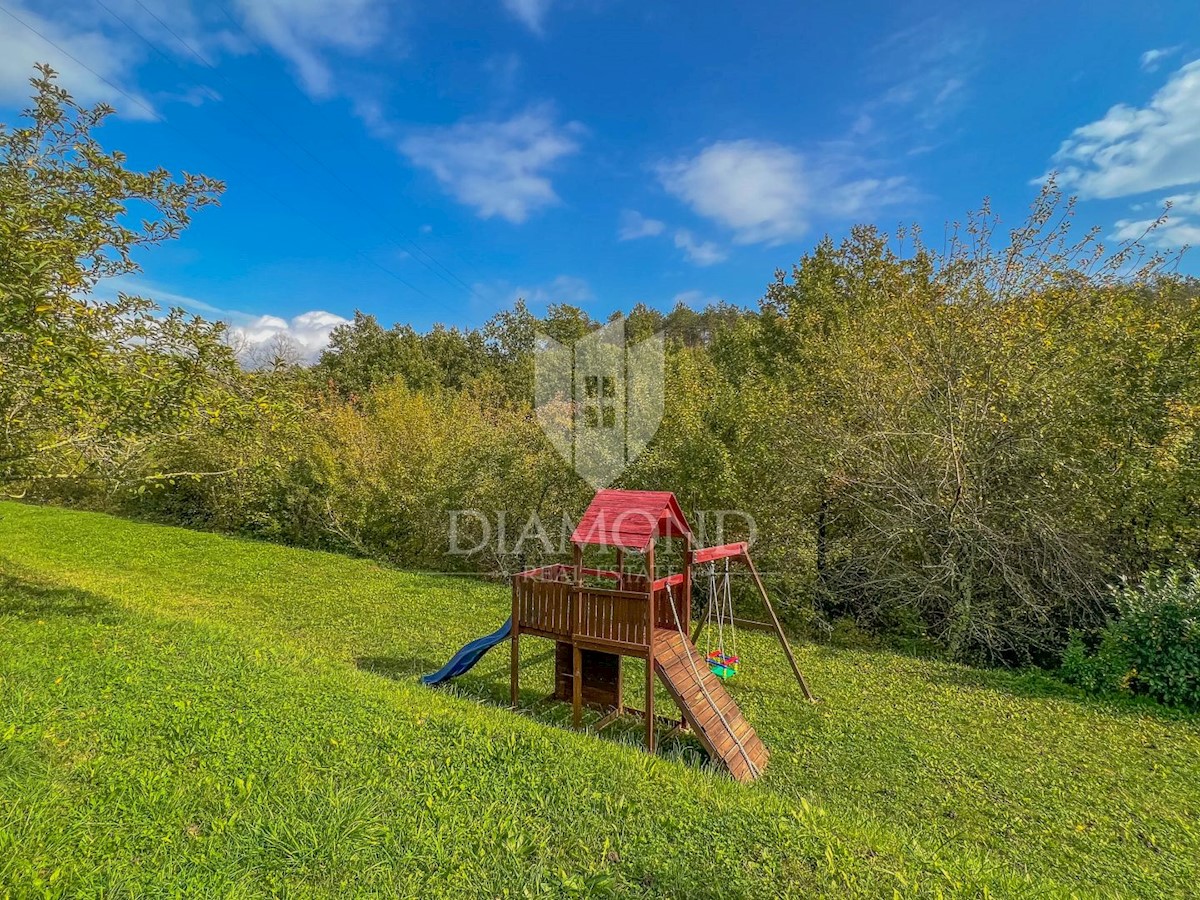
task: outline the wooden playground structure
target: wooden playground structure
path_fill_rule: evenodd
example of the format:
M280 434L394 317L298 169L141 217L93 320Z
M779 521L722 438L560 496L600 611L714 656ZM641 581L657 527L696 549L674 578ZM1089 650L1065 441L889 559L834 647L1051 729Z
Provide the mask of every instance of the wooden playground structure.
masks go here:
M695 644L704 622L701 618L690 638L693 567L724 561L744 564L761 594L770 622L731 621L775 632L805 697L813 700L745 542L706 548L693 547L693 534L674 495L670 492L603 490L597 493L572 536L573 563L548 565L520 573L513 578L511 636L511 701L518 704L521 638L531 636L556 641L554 698L573 704L573 723L579 729L584 706L601 711L597 731L626 714L644 718L646 748L655 751L657 725L693 733L708 753L740 781L757 778L767 765L768 751ZM622 655L645 660L645 709L628 708L623 700ZM655 553L660 538L683 542L682 571L657 576ZM678 720L655 713L655 678L660 679L682 714ZM585 568L585 552L591 547L616 552L616 569ZM641 560L634 571L627 571L631 556Z

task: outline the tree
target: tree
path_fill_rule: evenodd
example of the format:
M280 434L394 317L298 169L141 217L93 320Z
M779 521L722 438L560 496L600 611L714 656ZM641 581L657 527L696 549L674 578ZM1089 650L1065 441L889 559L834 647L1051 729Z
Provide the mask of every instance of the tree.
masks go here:
M410 388L427 388L438 382L438 367L425 353L421 336L408 325L397 325L385 330L374 317L356 310L353 322L337 326L330 335L329 345L323 352L315 370L320 381L329 383L343 397L362 396L374 388L386 385L400 376Z
M539 330L561 343L572 344L600 326L587 312L578 307L565 303L555 303L548 306L546 316L540 320Z
M766 368L783 373L791 395L782 407L777 478L812 509L818 592L832 614L848 614L875 628L913 623L961 658L1024 662L1051 660L1070 629L1094 626L1104 615L1105 584L1179 554L1195 514L1197 349L1200 309L1184 286L1162 273L1163 258L1143 254L1136 242L1108 254L1091 233L1078 240L1069 230L1071 207L1050 184L1038 199L1028 220L1003 243L993 238L995 219L984 209L938 254L915 242L904 254L873 228L857 227L840 247L825 241L773 285L764 304L764 353L779 354Z
M100 295L107 279L141 271L134 254L177 237L187 226L194 211L217 202L224 185L206 176L185 173L177 180L162 167L139 173L126 167L124 154L104 150L92 134L114 110L104 104L85 109L57 84L55 71L43 64L32 79L34 105L22 114L27 123L18 127L0 126L0 492L21 495L30 483L43 479L119 479L129 474L153 444L178 439L220 420L238 403L238 367L222 340L223 328L173 308L163 315L150 300L121 293L110 299Z

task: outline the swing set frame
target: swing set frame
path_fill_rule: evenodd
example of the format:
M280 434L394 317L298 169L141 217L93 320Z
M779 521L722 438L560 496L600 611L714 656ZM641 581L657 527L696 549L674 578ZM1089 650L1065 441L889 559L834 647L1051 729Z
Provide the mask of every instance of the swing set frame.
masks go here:
M762 631L773 632L777 638L805 697L810 702L819 702L812 693L797 663L791 647L762 580L752 559L746 542L737 542L729 544L698 549L690 553L688 562L693 566L715 563L720 560L739 562L745 565L757 589L771 621L765 622L729 617L733 626ZM692 644L697 644L702 630L710 615L713 604L717 602L716 591L710 591L705 608L697 619L692 636Z

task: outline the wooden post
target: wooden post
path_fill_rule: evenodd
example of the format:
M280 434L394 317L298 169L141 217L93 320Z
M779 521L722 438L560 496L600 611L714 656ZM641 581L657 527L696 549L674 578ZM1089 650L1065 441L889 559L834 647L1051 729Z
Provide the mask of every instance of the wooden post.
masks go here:
M582 580L583 554L581 545L577 544L573 546L573 579L574 585L577 589L582 586Z
M623 672L622 657L618 656L617 665L616 705L613 711L604 718L618 717L624 714L625 709L623 697ZM625 567L626 559L624 547L617 546L616 551L616 564L619 575L617 586L618 590L624 590L626 581L625 576ZM598 731L600 726L596 726Z
M623 696L624 685L623 682L623 656L618 656L617 665L617 686L616 691L617 699L616 712L618 716L623 715L625 711L625 706Z
M647 752L655 753L654 691L655 683L655 629L656 619L654 583L655 579L655 549L652 535L646 554L646 566L649 585L647 602L649 643L646 660L646 695L645 699L646 727L646 742Z
M582 725L582 655L579 645L572 643L573 661L573 726L577 731Z
M582 659L581 650L577 642L582 626L580 596L582 588L582 547L577 544L574 548L574 569L571 595L573 672L573 727L578 730L582 725Z
M680 604L684 607L680 611L680 620L685 634L690 628L691 623L690 619L692 604L692 560L693 552L691 536L689 533L685 538L685 547L682 590Z
M511 704L512 708L517 708L519 695L519 639L520 629L518 595L518 585L521 579L514 579L513 586L512 621L511 641L510 678Z
M706 602L694 627L691 640L693 644L697 644L699 638L702 630L708 618L711 605L716 601L714 595L710 592L707 597ZM692 557L691 551L689 551L689 562Z
M767 592L747 549L743 556L757 586L774 625L775 630L796 678L806 698L811 702L815 703L816 699L811 692L797 664L780 622L774 610Z

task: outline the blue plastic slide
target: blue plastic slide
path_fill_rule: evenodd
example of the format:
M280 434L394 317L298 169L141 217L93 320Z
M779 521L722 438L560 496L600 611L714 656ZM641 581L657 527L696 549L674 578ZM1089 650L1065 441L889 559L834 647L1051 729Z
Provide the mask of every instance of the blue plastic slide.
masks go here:
M465 673L475 665L489 649L510 637L512 629L512 621L511 616L498 630L487 636L479 638L467 644L458 651L445 666L436 672L422 677L422 682L427 685L436 685Z

